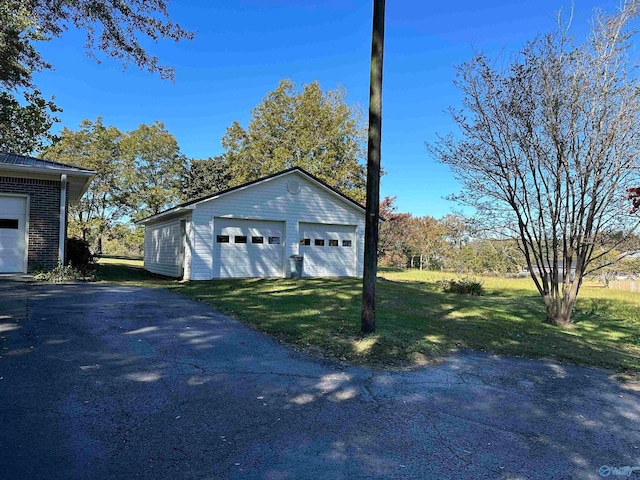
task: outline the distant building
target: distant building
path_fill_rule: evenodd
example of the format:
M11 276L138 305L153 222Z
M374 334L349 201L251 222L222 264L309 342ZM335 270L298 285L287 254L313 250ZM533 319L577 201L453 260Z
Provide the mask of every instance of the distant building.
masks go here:
M565 268L563 260L559 260L557 263L558 273L560 279L564 278L565 274ZM577 262L573 260L570 267L570 278L572 282L575 277L575 273ZM552 270L552 265L546 261L544 264L544 269L549 275ZM537 265L532 265L533 274L534 273L538 276L542 276L540 269ZM523 267L523 272L528 272L529 270L527 266Z

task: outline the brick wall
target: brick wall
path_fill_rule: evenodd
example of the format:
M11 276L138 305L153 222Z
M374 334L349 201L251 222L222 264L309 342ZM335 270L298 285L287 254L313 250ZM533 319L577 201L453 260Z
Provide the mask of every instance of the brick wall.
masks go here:
M60 202L60 181L7 177L0 177L0 193L12 193L29 195L29 219L28 272L32 272L37 268L49 270L55 267L58 261Z

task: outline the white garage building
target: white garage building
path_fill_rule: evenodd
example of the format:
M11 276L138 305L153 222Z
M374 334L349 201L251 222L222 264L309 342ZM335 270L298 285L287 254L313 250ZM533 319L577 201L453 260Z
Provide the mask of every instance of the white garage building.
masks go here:
M290 257L297 254L303 257L302 277L342 276L362 276L364 243L365 212L363 207L298 167L295 167L267 177L180 205L140 221L145 227L144 268L154 273L191 280L205 280L218 278L287 277L291 275Z

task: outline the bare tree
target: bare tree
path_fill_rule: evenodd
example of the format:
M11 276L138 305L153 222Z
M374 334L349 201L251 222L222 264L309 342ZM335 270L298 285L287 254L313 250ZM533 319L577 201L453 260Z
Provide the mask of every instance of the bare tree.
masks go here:
M621 240L638 228L638 218L629 214L627 188L638 185L640 142L640 86L634 64L628 57L634 32L628 26L639 14L638 0L625 2L613 16L596 11L589 38L577 46L559 20L557 31L539 37L528 43L518 57L504 67L498 67L481 53L458 68L456 84L464 94L463 109L450 113L462 132L461 138L443 137L428 148L437 159L450 166L462 183L464 189L457 199L476 208L478 217L502 233L517 240L537 289L544 300L547 321L556 324L569 324L584 275L598 268L598 259L617 247L604 239L612 232L623 232Z

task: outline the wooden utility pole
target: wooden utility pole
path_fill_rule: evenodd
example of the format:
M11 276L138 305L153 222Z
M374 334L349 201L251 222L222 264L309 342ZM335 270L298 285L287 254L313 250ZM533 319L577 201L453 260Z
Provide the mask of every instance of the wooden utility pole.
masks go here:
M368 138L366 213L363 287L361 329L362 333L375 333L375 304L377 269L378 226L379 220L380 161L381 157L382 99L385 0L374 0L372 44L370 74L370 92Z

